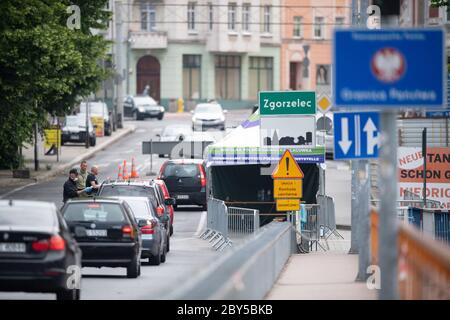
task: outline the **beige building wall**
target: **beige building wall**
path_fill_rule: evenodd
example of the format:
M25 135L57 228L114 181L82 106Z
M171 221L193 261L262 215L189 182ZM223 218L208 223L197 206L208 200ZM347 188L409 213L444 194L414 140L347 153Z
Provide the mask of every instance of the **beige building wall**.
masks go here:
M326 77L328 81L323 82L319 82L320 89L329 90L331 81L332 45L332 33L338 19L342 18L343 27L348 27L351 23L351 0L323 0L319 1L307 0L282 0L282 21L281 36L282 40L281 51L281 90L287 90L291 89L300 90L315 90L317 86L317 69L321 64L327 67ZM305 78L303 73L304 67L305 52L304 47L305 45L309 46L308 56L309 60L309 76ZM317 37L314 31L316 17L324 19L321 29L322 33L321 37ZM301 17L300 30L300 34L294 34L295 23L295 17Z

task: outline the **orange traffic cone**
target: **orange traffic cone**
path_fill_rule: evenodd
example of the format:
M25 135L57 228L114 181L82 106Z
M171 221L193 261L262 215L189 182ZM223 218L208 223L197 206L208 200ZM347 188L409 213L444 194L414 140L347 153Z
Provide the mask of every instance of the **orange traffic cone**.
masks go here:
M118 165L119 169L118 174L118 180L122 180L123 177L122 172L122 167L119 163L119 167Z
M123 165L123 178L124 180L128 180L128 176L126 168L126 160L124 160Z
M134 158L132 158L132 160L131 173L130 178L137 178L139 177L137 172L136 169Z

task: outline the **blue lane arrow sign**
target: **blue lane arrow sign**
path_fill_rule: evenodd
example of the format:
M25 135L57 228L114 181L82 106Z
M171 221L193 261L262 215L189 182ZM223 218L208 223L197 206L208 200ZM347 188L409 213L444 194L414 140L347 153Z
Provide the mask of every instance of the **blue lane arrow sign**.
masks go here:
M374 112L340 113L334 113L334 159L356 159L377 158L378 156L379 142L379 114Z

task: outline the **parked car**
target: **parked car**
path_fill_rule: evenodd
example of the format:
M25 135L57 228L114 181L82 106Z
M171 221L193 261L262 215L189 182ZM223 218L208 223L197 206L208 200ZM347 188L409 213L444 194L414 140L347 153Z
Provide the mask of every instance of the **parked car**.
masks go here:
M61 144L63 145L68 142L85 143L86 131L86 114L78 114L74 115L66 116L64 123L62 127L61 140ZM94 127L89 117L88 121L89 143L90 146L96 146L96 135Z
M80 299L81 272L77 272L72 268L81 268L81 251L59 211L53 203L19 200L0 200L0 291L48 292L55 293L58 300L76 300ZM69 283L75 284L72 288L68 287ZM69 276L73 281L69 282Z
M155 179L154 181L155 183L158 187L165 200L168 199L170 199L170 195L166 185L164 181L162 180ZM170 220L170 236L174 235L173 234L174 213L174 209L173 205L170 204L165 206L169 207L168 208Z
M157 217L147 197L118 197L125 201L131 208L142 234L142 249L141 258L148 258L150 264L157 265L166 261L166 243L168 240L168 236L164 224Z
M104 132L106 136L110 136L112 133L112 118L109 111L107 105L103 102L99 101L97 102L89 102L89 115L92 116L98 116L103 118L104 120ZM83 102L80 105L80 113L85 115L86 111L86 104L87 103Z
M198 104L192 112L192 130L196 130L198 129L202 130L210 128L217 128L223 131L225 130L225 113L227 113L227 110L223 110L220 104L213 102L211 103L204 103Z
M107 197L127 196L134 197L147 197L151 203L152 207L158 218L165 225L167 234L170 238L170 214L168 205L173 205L175 202L174 198L164 199L156 187L155 183L152 181L110 181L102 184L98 192L98 196ZM168 253L170 250L170 240L169 238L166 244Z
M127 269L127 278L136 278L140 275L142 239L140 230L130 207L124 200L114 199L102 199L94 197L95 198L82 198L74 200L70 200L63 206L62 211L64 217L71 231L74 235L82 251L82 267L123 267Z
M202 206L203 210L206 210L206 171L202 160L196 159L175 159L166 161L161 167L158 177L159 179L164 181L170 194L176 201L175 209L179 205L190 205L192 204Z
M136 120L142 120L148 117L153 118L157 118L158 120L162 120L164 116L165 110L163 106L158 105L154 99L149 96L127 96L124 101L124 112L126 116L132 116Z

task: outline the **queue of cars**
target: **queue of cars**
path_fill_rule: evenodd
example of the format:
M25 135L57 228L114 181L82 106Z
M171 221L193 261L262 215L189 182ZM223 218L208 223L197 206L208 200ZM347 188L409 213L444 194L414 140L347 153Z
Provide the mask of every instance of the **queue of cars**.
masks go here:
M53 203L17 200L0 200L0 291L50 292L56 294L58 300L75 300L80 299L81 267L125 267L127 278L138 278L141 272L141 259L146 259L150 265L158 265L165 262L170 248L170 237L173 233L175 199L170 197L170 192L164 181L156 179L149 181L107 181L102 184L97 196L68 200L59 211Z

